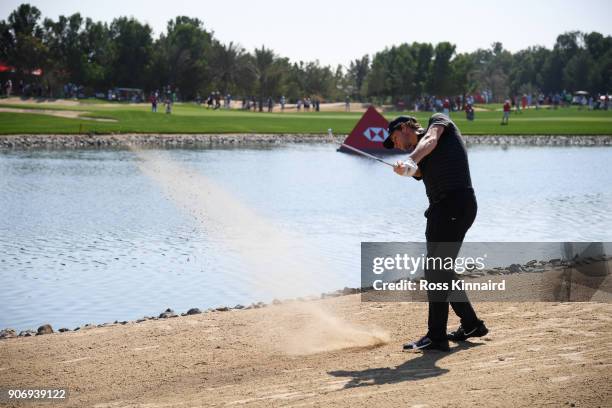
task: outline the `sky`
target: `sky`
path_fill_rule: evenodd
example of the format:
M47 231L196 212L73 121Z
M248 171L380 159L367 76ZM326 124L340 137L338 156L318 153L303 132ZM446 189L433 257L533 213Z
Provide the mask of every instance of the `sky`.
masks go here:
M501 2L488 0L456 1L347 0L249 0L184 1L178 0L32 0L28 2L40 9L43 16L55 19L60 15L68 15L78 12L97 21L111 22L117 16L131 16L153 27L155 37L165 30L168 21L178 15L196 17L203 21L206 29L213 31L217 39L224 43L235 42L250 51L263 45L291 61L319 61L324 65L349 65L350 61L405 42L428 42L434 44L445 40L455 44L458 52L470 52L480 48L488 48L497 40L512 52L536 45L552 48L558 35L567 31L599 32L605 35L612 35L612 0L578 0L538 1L513 0ZM4 19L24 1L0 0L0 19Z

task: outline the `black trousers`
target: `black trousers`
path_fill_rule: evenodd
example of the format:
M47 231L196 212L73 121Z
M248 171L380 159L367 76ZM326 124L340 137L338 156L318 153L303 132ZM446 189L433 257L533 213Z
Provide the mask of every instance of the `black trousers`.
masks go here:
M477 212L477 205L474 192L471 188L447 193L438 201L431 204L425 214L427 218L426 238L428 258L434 257L444 259L451 257L454 263L466 233L473 223ZM446 340L446 334L449 308L449 303L456 314L460 317L462 326L469 329L478 325L477 316L464 291L451 291L451 281L457 276L453 271L440 268L439 264L425 269L425 278L428 282L438 284L447 283L449 290L428 290L429 311L428 320L428 336L433 340Z

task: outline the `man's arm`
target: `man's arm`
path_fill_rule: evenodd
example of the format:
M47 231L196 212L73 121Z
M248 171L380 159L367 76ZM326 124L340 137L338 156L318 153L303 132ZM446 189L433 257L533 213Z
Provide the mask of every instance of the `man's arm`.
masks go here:
M445 126L441 125L433 125L421 139L418 143L414 151L410 154L410 158L417 164L425 157L433 151L437 145L439 138L444 131Z
M418 143L413 152L408 156L408 160L404 161L405 162L398 161L394 167L394 170L397 174L405 176L412 176L418 180L422 177L418 164L421 160L433 151L437 145L438 141L445 129L445 125L441 124L433 124L428 130Z

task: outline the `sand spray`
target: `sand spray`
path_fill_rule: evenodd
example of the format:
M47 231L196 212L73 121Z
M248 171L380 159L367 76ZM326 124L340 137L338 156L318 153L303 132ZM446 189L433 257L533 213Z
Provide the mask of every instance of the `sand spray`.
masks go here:
M297 234L281 230L235 198L223 188L195 169L171 159L168 154L161 151L146 150L132 147L132 151L136 154L140 170L160 187L166 197L196 220L199 228L205 229L207 233L238 254L248 267L245 273L249 274L250 280L272 297L283 298L297 295L298 287L301 295L315 293L316 279L325 279L333 275L324 261L314 253L309 254L306 246ZM388 334L377 328L359 326L341 319L318 302L293 302L289 307L294 308L295 313L306 317L304 325L298 329L286 330L286 337L279 347L288 354L306 354L352 347L372 347L388 342Z

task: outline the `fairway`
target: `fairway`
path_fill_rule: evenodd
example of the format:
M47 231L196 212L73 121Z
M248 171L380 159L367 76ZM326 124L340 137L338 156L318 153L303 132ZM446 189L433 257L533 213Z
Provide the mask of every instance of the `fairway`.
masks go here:
M142 133L216 134L233 133L300 134L323 134L331 127L337 135L349 133L363 114L358 112L299 112L291 111L270 113L264 112L248 112L237 110L212 110L190 103L176 103L170 116L162 112L152 113L148 104L93 103L89 102L75 104L49 103L10 103L0 100L0 134L19 134ZM466 121L464 112L454 112L450 115L465 135L608 135L612 134L612 111L597 111L579 110L575 107L554 109L530 109L511 114L509 126L500 126L502 113L497 110L497 105L490 105L490 110L477 112L474 122ZM411 112L426 126L430 112ZM384 112L385 117L389 119L405 112ZM71 114L75 117L51 116L54 112Z

